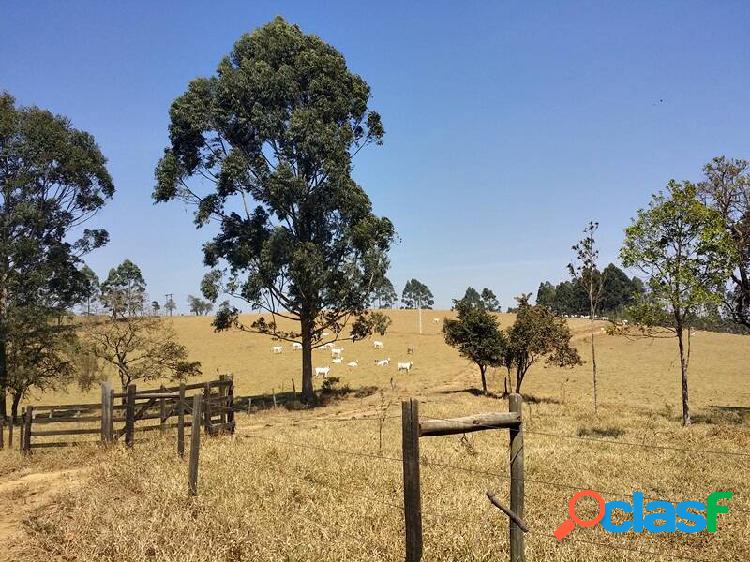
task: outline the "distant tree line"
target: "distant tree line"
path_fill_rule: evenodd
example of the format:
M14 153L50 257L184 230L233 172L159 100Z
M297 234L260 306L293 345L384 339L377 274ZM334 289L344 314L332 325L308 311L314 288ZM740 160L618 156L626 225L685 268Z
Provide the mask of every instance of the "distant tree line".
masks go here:
M594 269L593 276L601 279L601 294L599 302L599 311L603 316L612 317L622 316L628 306L632 305L645 291L644 283L637 277L628 277L624 271L611 262L602 272ZM537 291L536 303L547 307L557 314L588 316L590 312L590 302L584 279L578 278L554 285L547 281L541 283Z

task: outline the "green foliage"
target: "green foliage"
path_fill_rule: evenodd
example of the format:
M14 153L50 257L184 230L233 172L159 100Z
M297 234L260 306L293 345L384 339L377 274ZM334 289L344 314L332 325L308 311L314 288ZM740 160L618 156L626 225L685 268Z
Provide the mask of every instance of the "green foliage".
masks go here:
M195 204L195 224L200 227L215 220L219 233L204 246L204 263L217 272L204 289L204 297L215 301L219 292L230 294L271 315L254 325L242 326L234 308L224 306L216 316L216 329L233 327L269 333L282 339L303 341L303 397L312 399L310 348L326 330L338 335L349 321L365 313L373 288L388 268L387 254L395 234L391 221L374 215L368 195L351 177L352 157L367 144L381 144L384 132L379 114L368 110L370 91L366 82L347 68L345 58L331 46L279 17L252 33L243 35L220 63L214 77L193 79L185 93L173 102L170 112L170 144L156 169L155 201L179 199ZM279 316L299 321L299 331L280 330L275 318Z
M484 288L481 294L481 298L483 306L490 312L500 312L500 305L498 300L494 292L488 288Z
M626 307L634 302L638 295L644 292L643 282L636 277L630 278L618 267L611 263L600 273L595 269L592 276L594 284L598 284L600 278L602 290L598 306L599 312L603 315L611 317L622 315ZM577 315L588 316L591 309L587 289L580 277L571 281L565 281L556 286L549 282L540 283L536 297L536 303L547 306L557 314L564 315Z
M507 347L504 359L504 364L508 370L515 369L516 375L516 392L520 392L522 382L531 365L545 359L547 364L563 367L573 367L582 363L577 351L571 344L572 335L564 319L557 316L546 306L529 304L527 294L518 299L517 317L515 322L507 331Z
M472 287L468 287L465 292L463 298L458 301L453 302L462 302L465 306L470 307L478 308L484 306L480 295L478 291Z
M107 278L101 285L101 300L104 307L110 311L113 317L122 317L142 314L145 305L146 289L146 283L139 267L129 259L125 259L121 264L110 270Z
M689 322L704 306L712 304L718 305L722 303L724 282L730 274L734 256L732 243L724 228L721 215L698 200L696 186L688 181L680 183L673 180L667 185L667 192L654 195L648 209L639 211L632 225L626 229L626 236L620 255L624 266L636 268L646 275L649 301L674 316L676 329L683 327L685 321Z
M648 208L639 210L636 218L626 230L626 236L620 255L625 267L635 267L647 276L648 291L631 310L632 317L643 327L668 325L678 338L682 384L682 425L690 424L688 393L688 370L690 355L690 326L702 310L720 305L723 301L725 283L736 261L735 250L720 213L701 202L697 194L697 187L692 183L671 181L667 184L667 192L654 195ZM666 324L665 314L672 319Z
M426 285L415 279L407 281L403 290L401 299L402 303L402 308L407 309L417 309L415 308L431 309L434 304L434 297L430 290Z
M213 305L210 301L205 301L199 298L189 294L188 299L188 303L189 309L194 315L199 316L207 315L209 313L213 310Z
M443 331L445 342L449 345L458 349L460 355L477 364L480 370L484 394L487 393L486 372L488 367L503 365L506 348L506 337L499 327L497 318L484 307L466 299L454 300L454 308L457 312L457 319L445 319L443 325Z
M371 301L373 305L377 305L377 307L381 309L388 308L392 308L398 299L398 297L392 282L384 275L381 280L376 285L373 291Z
M43 388L50 384L51 364L58 364L61 381L65 378L66 364L62 353L71 335L70 323L62 322L67 309L86 300L92 292L91 280L82 268L82 257L108 241L107 231L83 227L112 196L115 191L104 158L91 135L72 127L67 119L34 107L16 107L14 99L6 94L0 94L0 415L6 415L6 390L12 388L15 403L31 387ZM37 356L43 349L45 357ZM58 325L53 331L49 324Z
M704 203L720 214L723 226L729 237L734 253L733 269L729 278L729 287L725 293L725 309L736 322L750 329L750 165L747 161L719 156L704 166L704 180L698 186L699 196Z

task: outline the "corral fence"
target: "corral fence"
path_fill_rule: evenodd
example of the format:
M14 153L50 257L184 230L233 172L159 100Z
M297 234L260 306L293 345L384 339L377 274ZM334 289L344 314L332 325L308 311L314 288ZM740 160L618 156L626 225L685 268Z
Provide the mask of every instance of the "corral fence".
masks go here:
M115 392L109 383L101 383L101 402L84 404L27 406L23 409L20 442L20 450L27 454L36 449L63 447L97 442L108 443L124 439L125 444L130 447L136 442L136 434L154 431L165 433L169 430L177 428L177 448L180 455L184 455L185 427L202 426L207 436L234 432L234 385L232 377L223 375L218 380L140 391L135 384L130 384L125 392ZM197 395L201 396L202 411L194 415L192 398Z

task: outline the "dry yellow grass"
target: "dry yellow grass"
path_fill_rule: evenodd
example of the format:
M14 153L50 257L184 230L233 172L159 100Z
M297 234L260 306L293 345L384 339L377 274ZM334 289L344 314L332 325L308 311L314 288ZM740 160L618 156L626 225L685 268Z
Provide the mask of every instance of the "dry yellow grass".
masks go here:
M81 486L66 486L53 505L31 515L23 548L13 554L17 559L114 560L398 560L403 558L399 400L412 396L421 400L421 415L442 418L507 408L507 402L466 392L478 386L478 373L441 341L440 326L431 320L447 313L424 313L424 335L416 334L416 312L393 311L393 329L383 338L385 350L373 350L371 342L343 343L345 361L360 360L358 370L332 364L332 373L354 388L373 384L384 391L365 398L348 398L325 408L292 412L282 409L239 415L236 436L203 440L199 497L186 497L186 465L175 456L173 437L157 438L130 451L121 448L42 452L23 460L14 452L0 454L0 472L4 478L77 466L86 468L76 476ZM711 453L706 450L750 451L750 365L750 337L701 333L695 338L691 371L691 401L697 423L685 430L679 426L679 379L674 340L633 340L598 334L600 414L595 420L590 398L590 365L568 370L534 367L524 381L526 478L527 560L583 561L700 559L750 560L750 465L747 457ZM483 496L491 488L507 502L507 432L487 431L467 436L421 439L426 560L503 560L507 549L507 521ZM720 517L718 534L613 536L598 529L578 529L560 545L550 535L566 515L565 500L583 487L601 490L607 500L639 490L652 497L672 500L703 499L714 490L733 490L730 513ZM288 390L299 369L299 355L286 344L282 355L273 355L269 338L244 334L214 334L205 318L178 318L173 321L181 339L204 364L206 379L225 372L234 373L238 395ZM595 430L616 434L615 441L660 445L703 452L695 453L618 445L545 435L575 435ZM570 320L584 360L586 321ZM395 361L411 359L417 365L410 375L396 374ZM43 402L79 402L84 396L43 396ZM381 451L379 414L388 403ZM653 553L645 554L583 542L592 541ZM391 356L389 368L376 368L374 359ZM328 365L327 353L316 351L315 365ZM490 379L494 390L502 389L501 373ZM2 500L16 506L23 500L13 495ZM417 347L414 357L405 355L407 346ZM503 325L513 319L503 314Z

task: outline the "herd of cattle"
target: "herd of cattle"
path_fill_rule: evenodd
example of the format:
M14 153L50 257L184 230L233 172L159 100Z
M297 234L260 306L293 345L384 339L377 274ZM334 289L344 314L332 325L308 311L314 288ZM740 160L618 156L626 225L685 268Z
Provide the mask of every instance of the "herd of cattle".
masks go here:
M342 364L343 360L342 356L344 349L343 347L337 347L332 343L325 343L320 349L330 350L331 358L331 362L335 364ZM408 374L415 365L411 360L407 362L397 362L397 372L405 371ZM314 368L315 376L327 377L331 369L330 365ZM383 367L390 365L391 361L390 356L386 358L374 361L376 366ZM346 366L351 369L359 367L359 360L354 360L346 363ZM384 349L384 342L375 340L373 343L373 349ZM283 346L277 345L272 347L273 354L281 354L283 351ZM291 346L293 350L302 350L302 344L298 342L292 342ZM414 347L407 347L407 354L414 354Z

